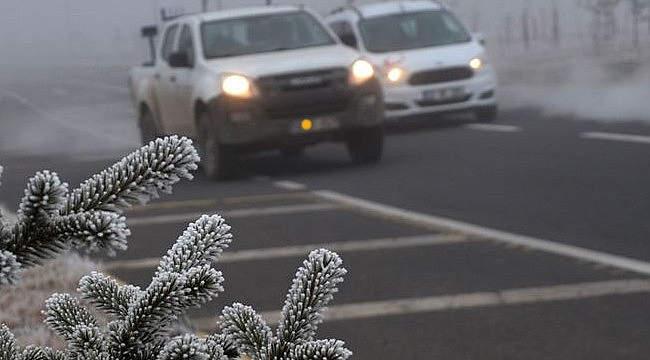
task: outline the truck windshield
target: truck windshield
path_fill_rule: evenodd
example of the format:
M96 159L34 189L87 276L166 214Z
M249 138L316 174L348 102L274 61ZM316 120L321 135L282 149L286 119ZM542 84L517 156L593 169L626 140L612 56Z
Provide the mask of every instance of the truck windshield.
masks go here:
M438 46L467 42L471 41L471 37L463 25L451 13L441 10L394 14L364 19L360 23L360 29L367 51L377 53Z
M276 51L335 44L336 42L317 20L304 11L295 12L212 21L203 23L201 29L204 54L207 59Z

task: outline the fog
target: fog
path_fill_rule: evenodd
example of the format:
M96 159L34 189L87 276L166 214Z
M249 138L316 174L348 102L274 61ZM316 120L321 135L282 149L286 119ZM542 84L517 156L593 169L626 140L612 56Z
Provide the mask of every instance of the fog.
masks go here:
M144 1L122 0L0 0L0 42L2 61L23 62L27 60L69 61L98 60L129 62L146 55L144 43L139 37L140 26L160 22L160 9L179 10L189 13L200 11L200 0L148 0ZM563 0L555 2L538 1L540 5L534 7L529 0L453 0L448 2L473 30L481 30L491 39L513 41L518 36L517 23L526 7L531 14L538 14L534 17L535 36L547 37L550 31L550 13L552 6L557 6L566 22L564 31L568 35L585 30L580 28L580 11L572 1ZM324 14L348 1L303 1L275 0L274 3L287 4L298 4L303 3ZM226 8L264 4L265 0L210 0L209 9ZM512 35L503 35L509 21ZM372 1L357 1L354 3L367 3Z
M481 32L487 37L489 54L499 71L502 86L500 102L504 107L537 106L552 114L568 113L591 119L608 120L647 119L650 112L650 102L644 101L650 78L647 62L650 40L648 23L641 23L639 46L633 46L629 9L623 3L616 14L615 36L595 42L592 15L569 0L449 0L448 4L473 31ZM141 26L160 22L160 9L164 8L173 11L196 12L200 10L200 0L150 0L144 1L122 0L0 0L0 73L3 65L22 64L90 64L128 67L142 62L148 55L147 43L138 35ZM276 1L281 4L305 4L324 14L348 1ZM265 4L265 0L211 0L208 6L212 9ZM559 14L557 39L553 33L553 9ZM522 24L524 16L528 16L528 42L524 38ZM373 1L354 1L361 4Z

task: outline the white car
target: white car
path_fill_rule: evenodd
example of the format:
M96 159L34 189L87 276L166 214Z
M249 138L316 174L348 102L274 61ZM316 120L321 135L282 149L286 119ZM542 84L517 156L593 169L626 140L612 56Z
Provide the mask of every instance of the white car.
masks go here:
M474 112L480 121L493 121L497 114L497 80L491 64L488 60L481 35L473 36L451 11L434 1L393 1L339 8L326 17L326 21L344 43L361 51L382 73L382 83L385 99L385 118L394 120L412 116L451 112Z

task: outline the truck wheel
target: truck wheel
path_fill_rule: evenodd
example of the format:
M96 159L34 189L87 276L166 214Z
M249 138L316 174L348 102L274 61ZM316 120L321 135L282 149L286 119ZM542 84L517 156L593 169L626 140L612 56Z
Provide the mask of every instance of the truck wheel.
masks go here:
M361 128L353 130L347 142L348 151L353 161L357 163L373 163L378 162L381 157L383 151L384 133L384 129L382 125L379 125L367 128Z
M146 145L157 137L157 134L154 121L153 116L148 110L144 110L140 118L139 125L140 130L141 134L141 141L143 145Z
M490 106L488 107L482 108L476 111L475 114L476 117L479 122L492 122L496 119L498 110L497 111L497 106Z
M233 156L227 148L219 142L211 115L207 111L200 114L198 132L199 142L198 146L201 159L201 169L206 177L213 180L223 180L229 178L232 174L233 167L232 160Z

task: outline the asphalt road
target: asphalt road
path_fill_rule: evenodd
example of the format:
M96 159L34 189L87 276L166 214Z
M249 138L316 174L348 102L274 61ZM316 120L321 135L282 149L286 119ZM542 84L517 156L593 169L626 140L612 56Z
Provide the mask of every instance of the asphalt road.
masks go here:
M328 144L309 149L302 159L284 159L271 152L243 160L238 179L223 183L210 182L200 177L177 186L173 195L127 213L133 234L128 251L104 262L109 272L137 285L147 285L156 261L188 224L202 213L221 213L233 227L235 241L218 268L224 272L226 292L207 306L190 314L199 329L211 331L221 308L235 301L249 303L270 319L276 318L296 269L311 248L326 246L340 252L349 273L334 301L318 336L345 340L357 359L646 359L650 351L650 282L650 222L650 119L633 119L611 123L558 115L552 116L538 108L507 107L494 124L472 124L470 118L460 117L390 126L383 162L372 166L353 166L341 145ZM93 71L81 69L74 77L63 71L31 74L29 81L15 73L5 72L0 88L0 161L5 167L0 190L0 201L14 209L28 177L38 170L50 167L73 186L138 145L123 73L119 67Z

